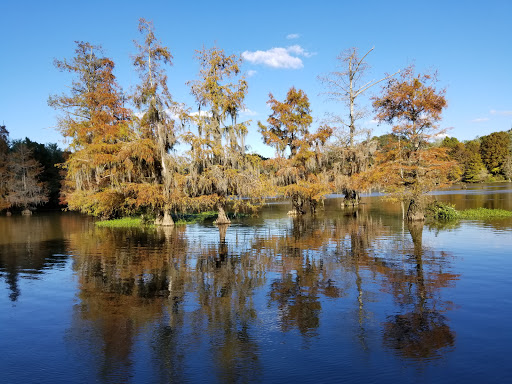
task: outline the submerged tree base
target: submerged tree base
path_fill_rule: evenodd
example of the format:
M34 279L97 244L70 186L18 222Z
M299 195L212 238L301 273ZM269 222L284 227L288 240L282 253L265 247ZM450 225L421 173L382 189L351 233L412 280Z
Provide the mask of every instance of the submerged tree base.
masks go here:
M217 204L218 213L217 218L213 223L219 225L230 224L231 222L227 216L223 205L221 204Z
M344 198L340 205L341 205L341 208L347 208L345 207L351 208L359 206L361 198L359 192L355 190L349 189L345 189L344 192Z
M421 203L417 200L413 199L411 200L410 201L409 206L407 212L406 218L408 222L418 222L423 221L425 220L425 216L422 207Z
M174 221L169 211L166 211L165 210L163 218L162 216L158 216L155 220L154 224L158 226L165 226L169 227L174 226Z

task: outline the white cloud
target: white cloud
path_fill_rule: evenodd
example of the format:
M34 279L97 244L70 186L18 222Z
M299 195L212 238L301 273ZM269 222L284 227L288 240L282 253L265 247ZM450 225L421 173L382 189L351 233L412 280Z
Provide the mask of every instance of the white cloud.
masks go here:
M257 74L257 71L255 70L250 70L248 71L247 72L247 77L251 77Z
M241 113L248 116L254 116L258 115L258 113L247 108L245 109L241 112Z
M190 116L211 117L212 115L210 111L196 111L191 113L190 112Z
M288 34L286 37L286 39L292 40L290 39L296 39L300 37L300 34L292 33L294 34Z
M487 121L491 120L488 118L478 118L471 120L471 122L476 123L478 123Z
M294 46L290 46L287 48L288 52L298 55L306 57L310 57L314 55L313 54L307 51L299 45L292 45Z
M298 56L310 57L312 54L308 52L298 45L294 45L286 48L280 47L272 48L266 51L244 51L241 56L246 60L254 64L262 64L274 68L295 69L299 69L303 67L302 59Z
M512 110L504 110L500 111L496 110L492 110L491 109L490 114L494 115L498 115L507 116L512 115Z

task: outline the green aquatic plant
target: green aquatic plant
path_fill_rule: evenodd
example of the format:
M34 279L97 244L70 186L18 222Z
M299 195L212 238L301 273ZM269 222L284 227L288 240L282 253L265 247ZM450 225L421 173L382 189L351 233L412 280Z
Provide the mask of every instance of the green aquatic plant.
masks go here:
M438 221L450 221L462 219L474 220L497 219L512 217L512 211L500 209L496 209L480 208L463 210L459 211L455 209L453 205L435 201L427 207L427 216L432 219Z
M507 218L512 217L512 211L500 209L477 208L475 209L470 209L458 211L458 217L461 219L492 219Z
M435 220L446 221L454 220L458 218L458 212L453 205L449 204L442 203L437 201L435 201L429 205L426 210L427 216Z
M99 227L114 228L129 228L145 226L146 227L153 226L144 223L143 218L139 217L127 217L123 218L109 220L97 221L96 220L95 225Z
M109 220L98 221L94 224L100 227L117 228L150 227L154 227L154 217L146 216L142 216L140 217L128 217ZM172 215L174 223L177 225L184 225L188 224L201 223L209 219L217 217L217 211L207 211L198 213L176 214Z

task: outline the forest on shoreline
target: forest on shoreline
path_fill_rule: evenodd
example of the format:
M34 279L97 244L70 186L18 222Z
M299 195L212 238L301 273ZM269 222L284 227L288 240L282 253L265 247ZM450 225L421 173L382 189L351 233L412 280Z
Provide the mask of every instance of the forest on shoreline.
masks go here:
M56 69L74 75L68 93L49 96L49 105L59 111L58 127L70 146L64 151L55 144L39 144L28 139L10 141L8 127L0 125L0 211L30 211L37 207L52 209L65 208L106 219L145 214L160 225L172 225L175 213L218 211L217 224L230 223L225 210L251 213L257 211L268 198L283 198L291 201L290 215L296 216L315 211L328 193L344 194L346 206L358 205L360 192L372 189L386 192L391 197L406 204L408 221L422 220L424 216L424 195L431 190L456 182L470 183L509 180L512 176L512 130L497 132L465 142L449 136L439 125L443 111L447 106L444 89L438 89L436 73L416 73L413 65L369 83L366 77L370 50L361 55L355 47L342 52L338 59L338 69L319 78L325 89L325 98L338 102L339 109L319 124L313 122L309 100L304 91L291 87L282 101L269 94L268 104L272 111L267 120L257 124L263 142L275 149L275 157L266 158L256 153L248 153L245 139L250 122L239 120L249 88L241 70L242 58L215 47L196 51L199 70L197 79L186 82L197 103L192 107L176 101L167 87L166 68L172 65L172 54L156 37L151 23L141 18L139 25L142 40L136 43L133 65L141 80L132 94L125 93L116 82L114 60L103 55L101 47L79 41L72 59L55 60ZM391 133L374 138L360 123L369 108L373 109L375 120L392 125ZM380 94L371 98L371 106L362 105L362 97L368 89L381 86Z

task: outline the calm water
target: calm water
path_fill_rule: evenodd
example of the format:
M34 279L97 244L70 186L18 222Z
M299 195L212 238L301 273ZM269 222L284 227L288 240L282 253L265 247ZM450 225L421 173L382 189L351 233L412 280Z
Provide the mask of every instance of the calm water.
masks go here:
M340 211L338 199L329 199L323 212L314 219L293 220L286 216L289 205L272 204L257 218L242 219L221 231L210 222L167 230L132 230L95 228L92 219L73 214L38 214L31 217L0 217L0 383L24 383L289 382L357 382L374 383L397 382L511 382L510 347L512 343L512 220L468 221L442 226L409 226L401 221L401 207L382 201L381 197L366 197L358 212ZM456 204L456 208L483 207L512 209L512 184L496 184L443 192L435 198Z

